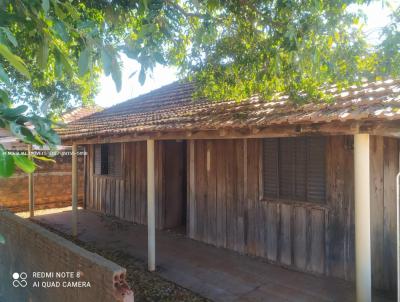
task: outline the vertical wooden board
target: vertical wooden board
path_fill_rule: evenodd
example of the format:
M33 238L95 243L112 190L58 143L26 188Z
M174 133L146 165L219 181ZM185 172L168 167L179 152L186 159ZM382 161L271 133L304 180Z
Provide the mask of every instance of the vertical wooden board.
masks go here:
M325 214L323 210L311 209L310 214L310 228L311 226L310 235L310 256L308 266L309 270L313 272L323 274L325 266L324 262L325 248L325 243L324 239L325 235L325 228L324 224Z
M257 139L248 139L247 150L248 150L247 165L248 170L247 177L248 188L247 189L247 222L248 226L247 231L247 252L252 255L256 255L257 251L257 242L258 238L257 234L256 215L256 202L258 202L258 174Z
M205 156L204 147L204 140L200 140L195 142L195 158L196 162L195 166L196 174L195 173L196 190L196 239L200 240L204 240L204 235L205 213L204 209L205 189L206 191L205 184L205 164L204 160Z
M396 181L396 175L399 169L399 159L398 140L394 138L384 138L384 282L388 290L396 290L396 268L397 264L396 257Z
M235 198L236 206L236 226L235 249L240 253L244 253L244 236L243 215L244 193L245 182L244 181L244 161L245 157L244 152L244 140L236 140L235 149L236 147L236 158L235 162L236 164L237 170L236 174L237 190Z
M162 159L162 154L163 150L161 150L161 145L164 143L161 141L156 141L155 144L154 157L155 155L155 169L154 173L155 181L154 185L155 185L155 219L156 228L158 229L162 229L163 227L162 223L163 217L163 201L160 194L162 189L161 190L162 174L162 167L164 163Z
M147 143L145 142L141 142L142 147L141 150L141 160L143 164L142 163L141 176L141 182L140 180L141 188L141 210L140 214L141 218L141 223L143 224L147 224Z
M345 186L344 191L344 204L345 226L345 255L344 253L345 261L345 280L355 281L355 218L354 177L354 154L352 149L348 147L344 149L344 166L347 167L344 179ZM348 145L353 143L353 136L346 136L347 144Z
M111 190L112 188L112 183L111 179L107 179L106 177L106 203L107 213L108 215L112 215L112 202L111 198L112 194Z
M256 247L257 251L257 256L264 256L265 252L265 228L264 226L266 217L265 216L264 204L260 201L263 195L263 190L262 167L262 140L258 138L256 148L257 153L256 162L257 165L256 170L256 176L258 177L258 181L256 183L257 189L255 192L256 215L257 221L256 219L257 245Z
M215 141L217 152L217 245L221 247L226 247L226 189L225 191L226 186L224 155L224 146L222 140L217 140Z
M121 210L119 216L120 214L121 219L125 218L124 217L125 209L125 188L126 180L124 179L121 183L121 197L120 195L121 203L120 201L121 206Z
M278 261L278 242L279 220L280 214L278 204L274 202L267 202L267 211L266 222L267 226L266 233L266 240L265 238L267 259L274 262Z
M110 187L111 185L110 192L110 201L111 215L116 216L116 204L117 200L116 195L116 189L118 182L118 180L116 179L114 179L110 181Z
M140 224L142 223L141 216L141 208L143 204L142 205L141 194L141 183L143 180L141 178L143 166L141 153L141 142L139 142L135 143L136 146L135 159L134 163L135 167L135 179L134 184L135 188L134 203L134 220L135 222ZM146 168L147 170L147 166L146 164Z
M189 154L188 158L189 162L189 171L188 175L189 179L189 208L188 206L189 214L189 234L190 238L194 239L196 232L196 212L197 214L196 205L196 191L195 184L196 186L195 169L195 141L191 140L189 142L189 148L188 152Z
M160 169L159 164L159 147L161 142L159 141L155 141L154 148L154 157L155 159L154 164L155 168L154 175L155 182L154 180L155 198L155 225L156 229L160 229L160 220L162 215L160 212L160 206L158 193L159 189L159 173Z
M234 159L235 155L233 140L224 140L224 145L225 153L224 151L225 163L226 193L226 223L227 245L228 249L234 249L235 239L235 229L236 225L235 208L235 198L234 193L236 185L234 175L235 171L234 167L235 163Z
M208 231L208 242L217 245L217 228L216 221L217 217L216 196L217 192L216 183L216 158L217 154L216 152L215 141L211 140L207 142L207 146L208 158L209 164L207 165L208 173L207 181L208 181L207 191L208 207L208 221L209 226Z
M134 203L136 196L135 197L136 187L136 168L137 170L136 163L136 143L130 143L129 164L129 187L127 191L129 195L126 197L128 201L128 208L129 210L127 214L127 219L132 222L134 222L135 216L134 218L135 208L135 203Z
M326 195L327 203L331 210L329 213L329 250L328 269L331 276L342 278L345 278L345 241L346 221L344 213L346 204L344 200L345 182L345 177L346 169L350 168L345 166L345 138L342 136L333 136L328 138L327 145L327 168L326 172L327 176L327 188Z
M291 230L291 221L292 213L291 215L292 206L287 204L280 204L280 225L281 223L280 230L280 247L279 249L280 253L279 258L281 263L285 265L292 265L292 254L291 235L292 237Z
M296 206L292 209L294 209L294 223L293 232L294 230L293 239L293 245L294 263L293 263L295 267L301 270L305 270L307 263L307 210L303 207Z

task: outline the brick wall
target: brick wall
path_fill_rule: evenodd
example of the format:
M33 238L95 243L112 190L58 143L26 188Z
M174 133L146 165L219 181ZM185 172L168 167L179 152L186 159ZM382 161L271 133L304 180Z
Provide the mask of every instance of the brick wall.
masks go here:
M0 243L0 301L4 302L25 301L36 302L58 301L56 302L120 301L133 302L133 294L129 289L125 281L126 270L118 265L96 254L92 253L77 246L71 242L29 221L21 218L5 210L0 210L0 233L5 238L5 243ZM80 278L34 278L34 273L39 272L54 273L59 272L80 272ZM22 287L16 282L17 287L13 286L13 276L15 272L19 273L23 272L27 274L27 287ZM68 281L90 282L91 287L71 288L64 287ZM48 282L60 282L61 286L56 288L43 288L43 284L52 285ZM39 281L39 287L34 287L34 281ZM17 278L21 283L23 279Z
M34 174L35 202L35 209L71 205L71 156L58 156L54 158L56 163L40 161L37 162L39 166ZM28 175L19 171L9 178L0 178L0 207L5 207L13 211L26 211L29 206L28 183ZM83 156L78 156L78 173L79 177L78 186L78 200L82 204L84 195L83 190L84 187Z

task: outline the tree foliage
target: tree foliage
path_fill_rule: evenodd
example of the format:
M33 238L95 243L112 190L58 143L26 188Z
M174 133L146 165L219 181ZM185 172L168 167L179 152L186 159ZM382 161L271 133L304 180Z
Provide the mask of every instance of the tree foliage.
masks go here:
M348 7L353 4L367 4L369 0L347 0L343 1L321 0L305 1L287 0L120 0L0 0L0 127L10 130L15 136L30 144L54 146L60 142L53 129L51 117L75 103L90 103L96 93L99 75L103 72L114 80L117 90L122 89L121 52L140 63L141 68L135 76L140 83L144 83L148 74L158 64L178 66L181 77L198 82L198 93L215 100L229 99L242 100L256 93L264 96L268 100L277 92L289 94L294 102L329 100L320 88L332 84L344 87L359 82L364 79L399 75L400 54L399 9L394 11L391 24L382 31L382 43L375 46L369 45L362 31L363 22L359 14L350 12ZM6 176L12 173L15 165L30 170L28 162L7 154L0 145L0 175Z

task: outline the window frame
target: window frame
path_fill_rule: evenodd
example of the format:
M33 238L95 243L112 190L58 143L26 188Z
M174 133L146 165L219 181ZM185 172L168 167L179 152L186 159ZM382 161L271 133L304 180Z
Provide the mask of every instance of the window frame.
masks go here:
M261 139L259 159L259 200L262 202L272 202L286 204L296 206L301 206L325 209L328 207L327 192L328 187L327 180L328 163L327 158L327 154L328 138L324 136L317 136L324 139L324 172L324 197L321 201L313 200L309 200L306 192L306 199L304 200L300 198L293 198L296 195L292 191L292 198L283 197L281 195L280 189L281 185L280 180L280 168L281 168L279 164L281 160L280 147L280 139L285 139L290 137L278 137L264 138ZM265 196L264 179L265 176L264 171L265 167L264 158L264 139L272 139L277 140L278 144L277 157L278 160L276 176L277 180L277 197ZM307 138L307 136L299 136L290 138L299 138ZM308 147L306 151L306 157L310 156L309 155ZM306 191L309 184L306 179ZM306 168L307 170L307 163Z
M124 144L122 143L103 143L99 144L94 144L93 147L93 176L100 178L119 179L124 179L123 155L125 153L123 152ZM120 169L120 173L118 174L109 174L109 167L107 167L108 173L106 174L100 174L96 173L96 146L100 146L100 150L102 151L102 146L107 146L107 164L109 164L109 157L110 145L114 145L112 144L120 145L119 149L120 155L119 159ZM100 165L100 170L102 170L102 161L101 161ZM102 156L102 152L101 155L99 156Z

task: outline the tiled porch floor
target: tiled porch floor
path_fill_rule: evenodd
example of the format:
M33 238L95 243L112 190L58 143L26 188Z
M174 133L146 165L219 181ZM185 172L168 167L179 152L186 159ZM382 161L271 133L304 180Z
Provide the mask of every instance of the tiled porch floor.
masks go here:
M167 279L193 291L214 301L244 301L299 302L336 301L345 302L355 301L354 287L351 283L331 278L321 278L306 274L292 271L226 250L217 248L168 232L157 232L156 243L156 259L160 275ZM121 225L118 220L85 210L79 210L79 239L92 244L99 248L113 246L126 252L137 258L145 261L147 257L147 231L145 226L131 224L123 222ZM41 215L34 218L41 222L50 225L62 232L70 232L70 225L71 219L70 210L58 213ZM391 301L385 298L376 296L373 301Z

